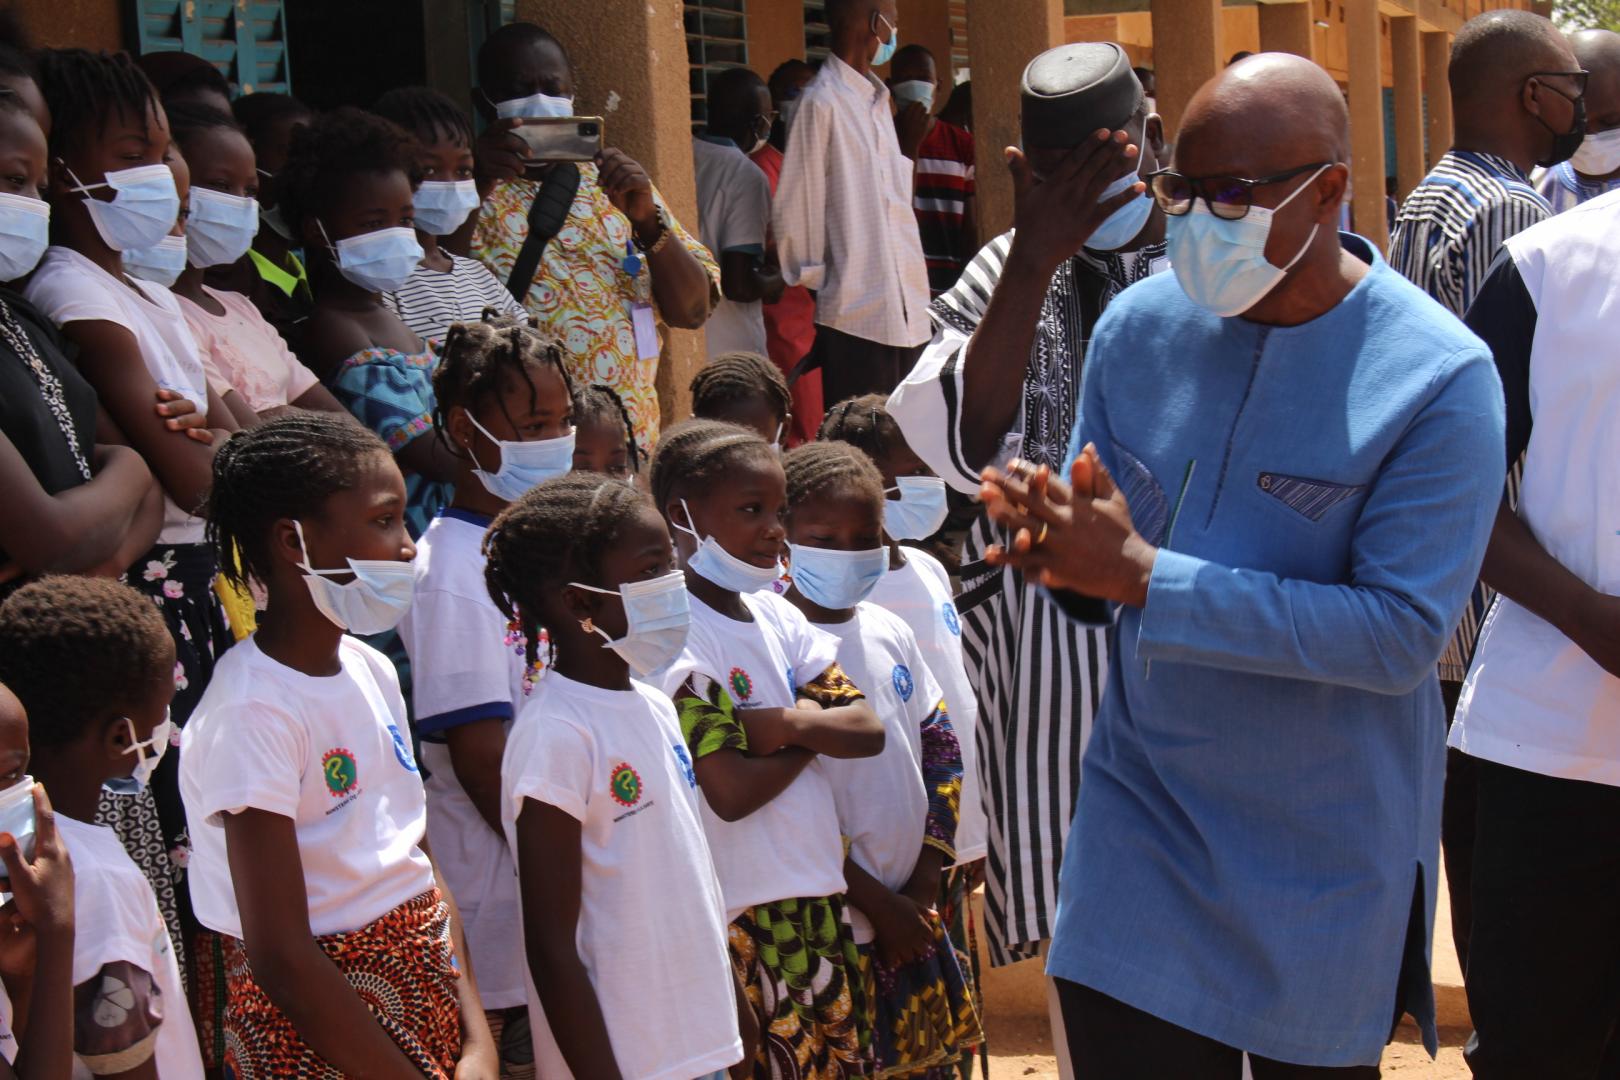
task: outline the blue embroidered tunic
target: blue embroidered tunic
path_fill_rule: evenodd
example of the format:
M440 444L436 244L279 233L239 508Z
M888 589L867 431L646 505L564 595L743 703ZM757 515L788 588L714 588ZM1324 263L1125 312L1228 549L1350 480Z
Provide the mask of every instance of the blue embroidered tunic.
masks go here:
M1434 666L1473 585L1503 487L1503 393L1488 350L1453 316L1391 269L1363 239L1345 235L1345 248L1372 266L1341 304L1311 322L1286 329L1215 316L1192 304L1170 273L1133 285L1107 309L1092 339L1071 455L1092 441L1129 500L1137 530L1160 548L1145 607L1119 609L1107 683L1087 753L1048 969L1185 1028L1271 1059L1322 1066L1375 1065L1399 1010L1412 1012L1434 1052L1434 1008L1427 961L1434 906L1446 726Z

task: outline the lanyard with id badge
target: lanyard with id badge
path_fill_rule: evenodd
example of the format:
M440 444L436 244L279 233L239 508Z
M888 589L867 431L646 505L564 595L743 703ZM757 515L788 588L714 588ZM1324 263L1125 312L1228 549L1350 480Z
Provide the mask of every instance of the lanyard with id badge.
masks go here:
M643 360L660 358L660 346L652 304L645 300L637 299L628 303L635 341L637 358ZM634 284L639 282L641 273L646 261L644 256L636 251L633 241L627 239L625 243L625 255L621 262L621 267Z

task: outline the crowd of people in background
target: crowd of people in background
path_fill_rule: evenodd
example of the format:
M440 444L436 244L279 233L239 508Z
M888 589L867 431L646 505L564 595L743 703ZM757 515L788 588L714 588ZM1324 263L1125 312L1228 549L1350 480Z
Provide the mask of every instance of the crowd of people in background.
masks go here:
M1022 72L1013 227L981 244L970 88L902 34L894 0L827 0L827 57L713 74L692 143L697 219L681 222L648 172L592 123L563 40L526 21L494 29L478 51L471 108L423 86L320 112L281 92L241 95L201 56L30 48L8 17L0 27L0 565L0 1076L643 1078L967 1077L986 1066L978 931L991 964L1044 957L1054 1038L1065 1077L1369 1077L1403 1016L1437 1046L1429 961L1442 841L1453 928L1476 1029L1467 1060L1479 1077L1600 1077L1620 1070L1620 740L1608 443L1619 386L1608 370L1620 199L1620 36L1505 9L1469 21L1450 54L1456 142L1393 214L1389 259L1348 229L1349 119L1339 86L1301 57L1239 54L1188 103L1171 147L1150 70L1108 41L1061 46ZM661 414L658 377L669 328L705 331L687 418Z

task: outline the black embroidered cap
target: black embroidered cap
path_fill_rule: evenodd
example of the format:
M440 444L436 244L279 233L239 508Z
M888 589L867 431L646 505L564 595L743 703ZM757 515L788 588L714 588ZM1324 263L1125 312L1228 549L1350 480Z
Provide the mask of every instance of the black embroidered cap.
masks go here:
M1112 42L1088 42L1063 45L1039 54L1024 70L1021 86L1022 141L1025 148L1068 148L1079 144L1087 135L1100 128L1118 129L1128 122L1142 103L1144 93L1124 49Z

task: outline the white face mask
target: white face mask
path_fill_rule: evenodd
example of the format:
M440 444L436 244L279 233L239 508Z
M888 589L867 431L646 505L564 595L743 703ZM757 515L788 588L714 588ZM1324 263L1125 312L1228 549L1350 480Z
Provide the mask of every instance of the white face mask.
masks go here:
M362 637L394 629L409 608L414 594L414 571L412 563L393 560L366 560L346 559L348 570L314 569L309 561L301 523L294 521L304 559L298 564L305 572L305 581L317 609L336 625ZM353 573L354 581L339 585L327 580L330 576L344 576Z
M1177 280L1192 301L1221 317L1237 316L1253 307L1274 289L1310 247L1320 226L1315 224L1301 247L1285 265L1279 268L1266 259L1265 250L1274 215L1305 190L1331 165L1322 165L1274 209L1251 206L1245 217L1231 221L1214 216L1202 198L1196 198L1187 214L1167 217L1168 255Z
M458 181L423 181L416 192L413 202L416 226L423 232L436 237L448 236L461 227L472 212L480 205L475 182L470 179Z
M658 578L625 583L616 590L608 590L576 582L570 583L573 587L600 594L620 597L627 617L627 633L617 640L609 638L606 632L586 621L584 628L605 638L604 648L610 648L622 658L634 674L644 677L664 668L679 655L687 640L690 618L689 601L684 574L677 570Z
M692 526L672 522L673 527L700 541L698 550L688 562L688 568L702 577L726 590L739 593L752 593L771 586L783 576L783 569L779 561L772 567L762 568L738 558L727 551L713 536L701 537ZM684 498L681 503L690 523L693 519Z
M508 502L514 501L542 482L564 475L572 470L576 438L574 430L565 436L529 441L499 440L480 424L468 410L468 419L480 433L499 446L500 466L495 474L476 467L474 472L490 493ZM468 452L477 467L478 462L469 445Z
M896 486L889 491L899 490L900 499L886 499L884 505L884 528L889 537L896 540L919 540L933 535L943 524L948 513L947 492L944 480L933 476L896 477Z
M0 281L12 281L25 276L35 268L49 243L49 204L43 200L8 192L0 192Z
M852 609L871 594L888 569L889 551L884 547L853 551L827 549L790 544L790 567L794 587L810 601L828 610L839 611Z
M925 111L931 111L935 89L934 84L923 80L905 80L894 84L890 89L898 110L903 111L914 102L921 102Z
M364 289L376 292L394 292L401 288L418 266L425 255L413 229L401 226L381 229L351 237L332 243L322 223L317 223L341 274L348 280Z
M179 215L180 202L173 174L167 165L155 164L107 172L102 183L84 184L69 168L68 173L77 187L70 190L86 194L85 204L92 220L104 242L114 251L153 247L172 230ZM88 196L88 192L109 187L116 193L114 199L108 203Z
M137 755L137 762L130 776L110 779L104 782L104 790L116 795L138 795L146 789L152 775L168 749L174 725L166 709L165 719L153 728L150 738L144 741L138 740L133 721L124 717L132 743L123 753Z
M495 110L498 118L562 118L574 115L574 101L572 97L553 96L540 93L521 98L511 99L495 103Z
M1570 159L1570 163L1577 172L1590 177L1603 177L1620 169L1620 128L1612 128L1595 134L1588 134Z
M157 284L165 288L170 288L187 266L188 254L187 238L182 235L167 235L152 247L129 249L122 252L122 262L125 272L134 277Z
M34 854L35 810L33 799L34 779L26 774L18 782L0 791L0 832L12 834L25 860L31 860ZM4 868L0 865L0 877L4 877Z
M250 247L259 227L259 208L257 200L204 188L192 187L186 229L187 248L190 265L200 268L233 264L243 257Z

